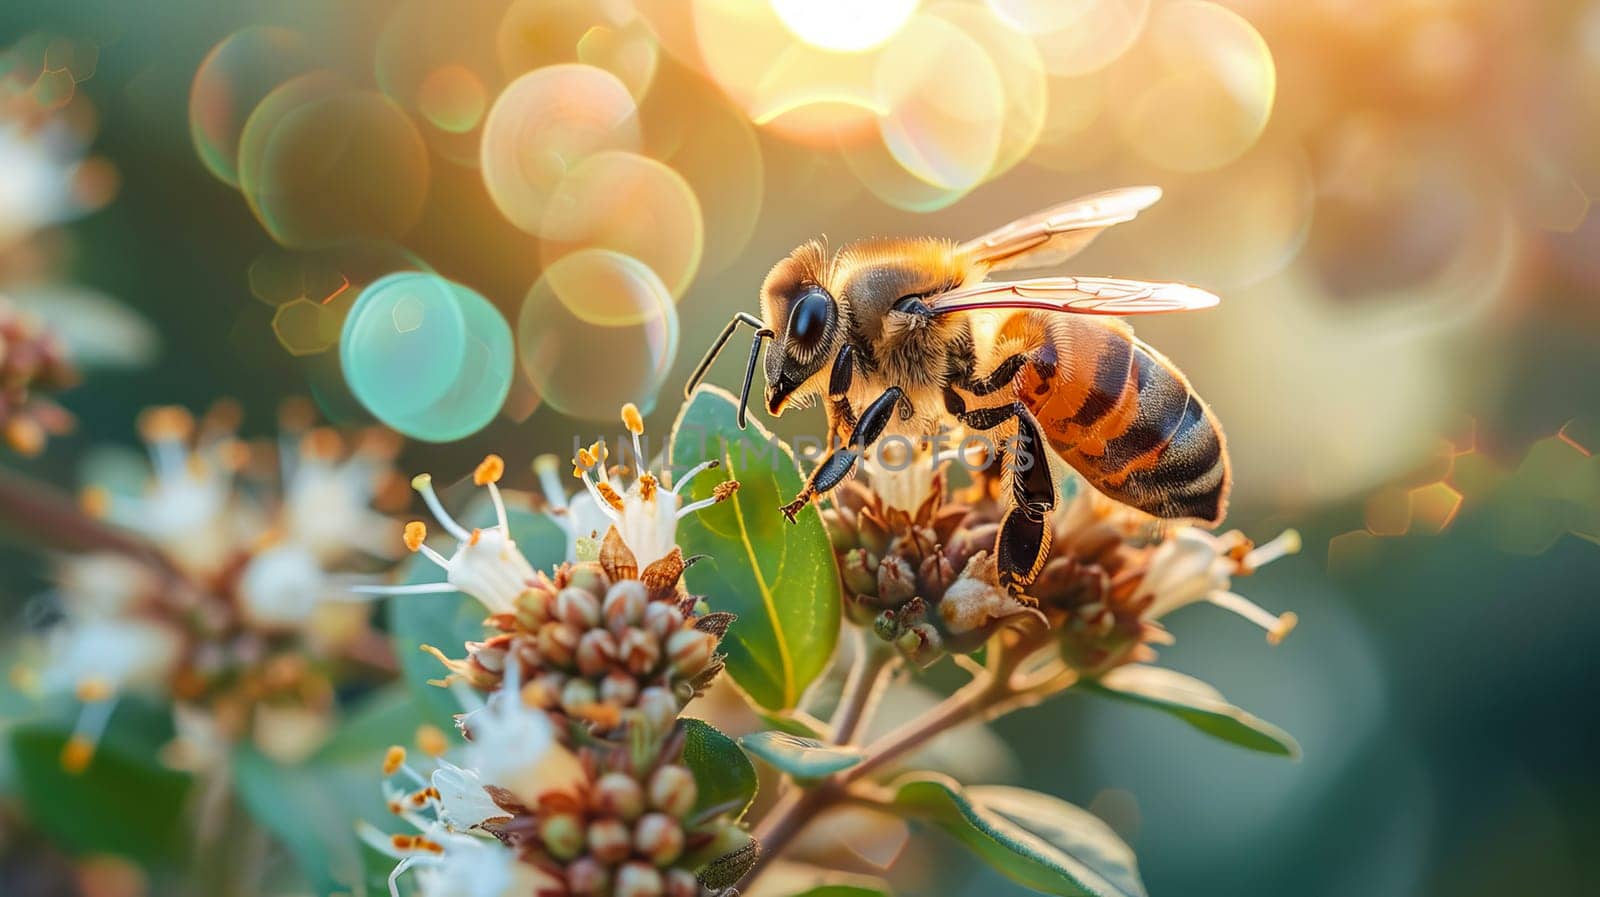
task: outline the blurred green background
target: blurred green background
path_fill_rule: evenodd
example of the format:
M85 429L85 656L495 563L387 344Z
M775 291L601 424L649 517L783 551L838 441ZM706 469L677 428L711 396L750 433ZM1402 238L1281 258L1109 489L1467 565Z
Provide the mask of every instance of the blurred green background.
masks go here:
M1261 35L1274 71L1269 118L1240 148L1196 125L1182 141L1148 152L1153 133L1191 127L1180 118L1117 118L1144 60L1170 51L1158 33L1137 35L1089 113L1072 106L1095 72L1043 73L1060 99L1022 161L928 203L898 201L840 158L850 151L767 126L749 128L758 159L754 218L719 227L739 204L714 193L722 132L704 127L710 181L693 182L705 212L705 258L676 310L680 341L650 426L661 433L677 407L677 385L729 313L752 309L765 269L800 241L825 232L835 244L871 234L973 235L1043 205L1107 186L1148 181L1169 188L1168 201L1075 259L1072 271L1192 280L1224 295L1221 311L1139 328L1189 372L1228 428L1239 486L1231 524L1262 540L1289 524L1304 534L1306 550L1240 586L1263 607L1299 613L1300 629L1277 649L1225 615L1182 614L1162 662L1215 683L1229 698L1296 733L1306 754L1297 763L1235 750L1156 715L1067 698L996 726L1016 755L1014 779L1095 809L1134 845L1153 895L1600 894L1600 726L1595 707L1600 679L1600 466L1589 455L1600 443L1600 226L1587 204L1600 179L1600 3L1318 2L1284 9L1268 2L1223 4ZM279 24L311 31L336 51L329 63L364 84L389 3L22 2L0 6L0 47L41 31L97 47L92 75L74 86L94 107L92 152L119 172L114 198L51 236L49 279L100 291L140 314L160 337L160 353L145 367L95 374L62 399L80 424L40 460L5 462L69 487L86 446L132 442L136 410L154 402L200 407L225 395L244 404L247 432L269 432L279 400L311 390L335 420L366 419L339 382L337 349L296 357L273 334L274 307L253 296L247 271L274 243L239 193L205 169L190 138L190 90L198 66L217 43L246 25ZM542 264L533 239L499 217L476 166L433 159L421 215L399 241L440 273L480 291L513 321ZM468 469L486 450L501 452L524 487L529 458L610 430L544 406L450 444L407 443L405 469ZM10 614L46 585L37 558L10 546L0 556L0 606ZM689 114L670 98L708 89L690 62L662 50L654 68L662 118ZM1010 893L1013 885L970 869L959 893ZM632 349L587 332L583 365ZM1226 48L1221 68L1250 79L1249 60ZM723 360L712 376L732 385L743 359ZM815 431L816 419L785 417L780 433ZM1162 3L1128 4L1159 25ZM1200 29L1194 45L1232 38ZM1224 95L1245 104L1250 91L1236 84ZM0 289L25 293L32 273Z

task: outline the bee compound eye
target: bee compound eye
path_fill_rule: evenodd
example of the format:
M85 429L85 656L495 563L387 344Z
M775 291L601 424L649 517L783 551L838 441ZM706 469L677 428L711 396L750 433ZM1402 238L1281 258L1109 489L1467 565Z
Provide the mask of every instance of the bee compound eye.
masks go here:
M792 309L788 326L788 341L806 350L814 349L822 339L833 311L833 300L821 289L813 288L799 298Z

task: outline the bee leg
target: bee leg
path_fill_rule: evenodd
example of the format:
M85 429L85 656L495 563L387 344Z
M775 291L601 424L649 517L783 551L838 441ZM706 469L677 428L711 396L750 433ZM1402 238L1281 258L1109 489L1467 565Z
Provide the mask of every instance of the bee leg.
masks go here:
M798 513L813 497L827 493L841 482L851 473L862 452L882 435L897 405L904 397L903 391L898 387L891 387L867 407L856 422L846 446L832 452L821 462L795 500L781 508L783 513L793 523Z
M848 344L836 356L830 378L828 392L830 404L828 446L830 451L843 447L856 424L856 417L847 397L854 375L854 347Z
M986 376L969 378L963 385L966 390L977 396L983 396L991 394L1010 384L1024 365L1029 361L1029 355L1022 353L1017 353L1003 360Z
M1055 482L1045 452L1045 445L1031 414L1019 403L969 411L950 409L963 423L975 430L989 430L1015 419L1018 431L1003 452L1003 463L1011 485L1013 504L1003 519L995 548L997 565L1002 587L1017 595L1036 578L1047 560L1052 534L1049 518L1056 504ZM947 406L961 401L952 391L947 397Z

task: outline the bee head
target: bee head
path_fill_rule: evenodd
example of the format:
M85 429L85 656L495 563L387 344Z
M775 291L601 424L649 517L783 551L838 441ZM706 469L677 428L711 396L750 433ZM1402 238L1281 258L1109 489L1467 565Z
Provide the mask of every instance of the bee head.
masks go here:
M779 415L789 400L798 394L805 395L820 384L819 373L830 366L844 335L839 304L823 284L824 251L818 243L808 243L775 266L764 284L762 298L765 321L775 336L764 361L767 384L766 402L769 413Z

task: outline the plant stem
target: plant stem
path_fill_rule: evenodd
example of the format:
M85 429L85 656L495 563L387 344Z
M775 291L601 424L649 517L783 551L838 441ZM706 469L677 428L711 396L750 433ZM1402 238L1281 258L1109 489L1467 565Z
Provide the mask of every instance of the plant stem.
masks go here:
M865 634L859 629L854 629L856 644L856 656L842 693L840 703L831 721L834 743L840 745L852 745L869 723L894 671L899 667L900 657L892 645Z
M55 490L11 472L0 470L0 521L8 524L24 538L47 547L74 552L108 551L125 555L150 565L164 573L173 572L155 551L134 535L107 524L83 512L74 501Z

